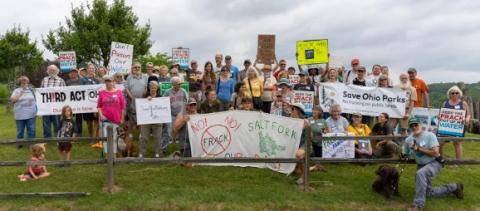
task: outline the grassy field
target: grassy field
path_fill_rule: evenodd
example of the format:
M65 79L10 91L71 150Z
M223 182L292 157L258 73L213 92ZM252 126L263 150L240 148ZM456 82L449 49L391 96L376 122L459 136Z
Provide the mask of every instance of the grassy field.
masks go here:
M281 209L294 210L298 209L307 210L403 210L412 203L414 192L414 165L407 166L401 176L400 185L400 196L387 200L372 191L370 186L375 177L374 172L377 166L373 165L362 166L348 164L326 165L328 172L313 172L310 185L315 189L310 192L302 192L295 184L295 178L264 169L227 167L199 167L187 168L171 165L115 165L115 181L122 191L112 194L105 193L101 190L105 183L106 166L102 165L73 166L60 168L48 167L53 176L36 181L20 182L17 177L26 167L0 167L0 192L28 192L73 191L91 192L90 196L75 198L28 198L0 199L0 209L78 209L113 210L124 209L128 210L153 209L170 210L174 209L189 210L277 210ZM426 210L480 210L480 184L478 180L480 173L480 166L461 166L457 168L446 167L434 181L435 185L451 182L463 182L465 186L465 199L461 200L451 197L428 199ZM1 124L0 138L15 138L15 124L11 114L6 115L3 105L0 110L0 120ZM0 161L29 159L28 149L17 149L13 146L0 146ZM75 143L73 149L73 159L98 159L101 151L90 148L87 143ZM479 159L480 143L465 143L465 157ZM48 144L47 158L54 161L58 158L54 144ZM41 137L40 117L37 121L37 136ZM448 155L453 156L453 147L450 143L447 147Z

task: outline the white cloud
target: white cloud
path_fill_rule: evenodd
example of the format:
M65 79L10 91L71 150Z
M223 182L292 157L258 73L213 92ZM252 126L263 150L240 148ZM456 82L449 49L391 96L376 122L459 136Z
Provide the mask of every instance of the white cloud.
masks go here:
M295 40L308 39L328 38L331 54L341 58L347 66L351 58L358 57L368 70L375 63L389 65L394 76L410 67L416 67L420 74L427 82L454 81L478 82L476 69L480 64L479 60L480 38L480 1L413 1L382 1L378 0L358 1L323 1L309 0L305 1L283 0L279 1L241 0L220 1L216 0L187 0L167 1L127 0L127 4L131 5L142 24L150 21L152 28L153 52L170 52L172 47L182 46L191 48L193 58L202 62L213 59L214 54L218 52L232 55L234 62L240 66L244 58L255 58L257 35L263 33L276 34L276 49L277 57L287 59L289 65L295 66ZM58 26L59 22L65 23L65 16L69 16L72 3L76 6L85 1L63 1L47 0L43 1L26 0L2 1L1 6L8 12L0 13L0 34L16 24L20 24L31 31L31 37L37 40L40 49L44 49L41 40L41 35ZM44 57L53 58L53 53L45 51Z

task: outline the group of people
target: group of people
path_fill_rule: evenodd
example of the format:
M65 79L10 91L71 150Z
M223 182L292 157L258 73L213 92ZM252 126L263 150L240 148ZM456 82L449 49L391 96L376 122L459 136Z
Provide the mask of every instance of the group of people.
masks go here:
M233 64L232 56L216 54L214 63L207 61L201 70L197 61L191 60L189 68L183 71L178 63L171 67L150 63L146 64L146 72L142 73L142 65L135 61L127 77L120 73L110 75L107 68L102 67L98 68L93 64L88 64L86 68L71 70L66 81L59 77L58 66L50 65L47 69L48 76L42 80L41 87L54 87L99 84L105 84L105 88L99 91L96 113L74 114L69 106L63 107L61 116L55 115L43 116L43 137L53 137L70 137L81 136L83 121L87 124L88 132L91 137L105 136L107 126L113 126L115 132L117 127L125 124L129 134L138 129L139 151L138 157L145 157L147 142L152 139L155 143L154 157L164 157L168 145L177 140L181 147L180 154L187 157L191 155L186 125L190 115L211 113L229 110L240 110L259 111L281 116L304 119L306 128L310 128L311 133L302 135L301 145L296 154L297 158L302 158L311 151L305 148L306 136L310 136L313 143L311 152L313 156L322 156L322 145L318 140L326 133L340 133L358 136L383 135L393 135L396 127L400 128L400 134L407 135L407 131L412 131L404 146L393 140L355 140L355 158L393 158L403 153L415 155L419 165L423 170L417 171L417 195L430 195L450 193L460 190L460 185L451 185L441 190L430 189L430 178L439 172L439 165L431 163L443 153L442 147L445 143L438 143L436 136L426 131L417 130L419 121L411 117L413 107L431 107L426 83L418 77L416 68L409 68L405 73L401 73L398 82L389 76L389 67L375 64L369 73L361 64L359 59L351 59L351 68L326 66L307 69L288 67L286 60L275 60L274 64L265 64L261 65L246 59L241 70ZM386 112L375 117L365 116L359 113L344 114L339 104L332 105L329 111L323 111L319 104L316 90L323 83L343 83L348 85L403 89L406 93L407 99L404 118L390 118ZM18 139L23 139L25 127L29 138L34 138L36 113L34 89L30 86L28 77L22 75L19 79L20 87L14 90L11 97L14 107ZM172 123L142 125L138 127L136 120L135 99L140 98L152 99L158 97L170 97ZM462 90L455 86L447 91L448 99L442 107L466 110L466 122L470 121L470 110L462 98ZM292 102L294 90L316 92L312 116L307 116L304 105ZM69 159L71 148L70 143L59 143L58 149L62 159ZM460 140L454 143L457 159L461 159L463 150ZM164 83L170 83L172 88L161 94L159 86ZM291 84L290 75L299 75L298 84ZM424 200L420 198L414 202L422 208ZM93 147L107 148L101 143L96 143ZM183 83L188 83L188 91L181 87ZM299 164L299 171L303 171L303 166ZM411 140L417 140L412 145ZM298 183L304 182L300 178Z

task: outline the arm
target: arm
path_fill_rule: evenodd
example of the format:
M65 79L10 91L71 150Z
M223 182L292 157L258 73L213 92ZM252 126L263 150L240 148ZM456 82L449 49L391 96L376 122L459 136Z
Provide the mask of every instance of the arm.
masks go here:
M277 70L278 66L278 61L275 55L274 63L274 67L272 64L272 74Z
M436 157L440 155L439 152L439 147L434 147L430 149L424 148L417 145L415 145L413 149L414 150L418 152L420 152L428 156L432 157Z
M180 113L178 113L176 119L176 121L174 123L173 131L177 133L178 133L179 130L188 122L189 118L189 116L185 116Z
M23 92L21 91L17 94L15 90L12 94L12 97L11 95L10 99L12 103L16 103L23 94Z
M465 124L469 124L469 123L471 119L471 114L470 109L467 103L465 102L463 102L463 105L466 111Z
M426 104L427 108L431 108L429 95L428 91L426 92L424 92L423 96L425 99Z

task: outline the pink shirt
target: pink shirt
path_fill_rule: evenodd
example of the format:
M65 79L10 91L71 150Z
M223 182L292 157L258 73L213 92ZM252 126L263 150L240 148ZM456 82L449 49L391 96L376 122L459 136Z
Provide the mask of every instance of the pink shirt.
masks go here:
M117 90L112 92L108 92L107 90L101 90L100 92L99 90L99 95L97 103L97 108L102 111L103 116L109 121L113 123L120 124L122 119L122 112L125 108L125 100L124 98L121 90Z

